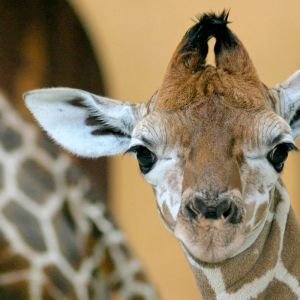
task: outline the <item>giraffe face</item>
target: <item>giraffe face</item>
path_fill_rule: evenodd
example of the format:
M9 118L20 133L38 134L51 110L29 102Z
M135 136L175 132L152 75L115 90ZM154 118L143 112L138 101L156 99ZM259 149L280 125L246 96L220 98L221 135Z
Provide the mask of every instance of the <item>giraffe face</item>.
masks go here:
M28 92L25 96L26 104L41 125L56 142L77 155L88 157L96 157L131 152L135 154L145 179L153 186L163 220L182 244L190 258L208 262L218 262L237 254L255 241L270 211L269 199L289 150L295 148L293 140L300 136L300 71L296 72L287 81L269 91L260 81L247 52L239 40L227 26L227 15L224 11L220 16L205 14L185 35L173 55L158 93L146 104L135 105L94 95L85 91L66 88L45 89ZM216 66L206 65L205 60L208 49L207 42L213 35L216 39L215 53Z
M188 254L201 261L212 262L222 261L238 252L245 240L254 235L258 227L265 223L270 206L269 199L282 167L282 163L293 144L290 128L287 123L270 109L264 108L247 110L232 106L229 98L224 106L224 100L217 96L208 100L193 102L186 109L168 111L154 110L139 122L133 131L129 151L135 154L139 162L141 171L147 181L152 185L163 221L180 241ZM270 154L283 155L284 159L275 166L270 160ZM159 103L160 91L155 101Z
M145 178L154 188L159 208L164 221L180 241L188 255L193 259L208 262L218 262L237 254L256 238L266 219L270 204L270 194L277 180L289 150L295 148L290 126L272 111L267 90L259 79L247 52L240 41L227 26L227 16L224 11L220 16L205 14L184 36L171 59L161 86L153 102L152 112L139 123L133 131L133 138L130 144L130 151L135 152ZM205 61L208 51L207 41L213 36L217 39L214 47L216 66L206 65Z
M32 91L25 96L27 105L42 126L55 141L73 153L87 157L96 157L127 152L135 152L145 179L153 186L163 220L179 240L192 258L210 262L221 261L242 250L246 242L253 243L259 232L260 225L264 223L271 205L269 201L272 189L278 178L288 151L293 147L293 140L300 135L299 113L300 99L297 88L300 84L300 71L281 85L267 92L272 96L271 100L261 94L261 105L248 106L238 105L231 92L221 94L212 89L211 94L196 95L197 102L190 98L190 104L171 109L162 106L160 101L165 95L162 87L159 92L147 105L134 105L97 96L80 90L61 88ZM234 91L241 99L249 97L248 91Z

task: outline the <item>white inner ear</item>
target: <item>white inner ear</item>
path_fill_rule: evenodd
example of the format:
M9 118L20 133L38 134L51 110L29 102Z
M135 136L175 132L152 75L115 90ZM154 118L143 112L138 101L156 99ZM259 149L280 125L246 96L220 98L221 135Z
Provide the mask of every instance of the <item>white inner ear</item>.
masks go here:
M42 127L56 142L68 150L77 155L87 157L97 157L117 154L126 151L131 137L111 134L95 135L91 133L95 130L101 126L87 126L86 121L89 116L97 114L98 111L101 117L101 105L118 105L122 107L120 104L105 98L98 98L104 102L99 104L94 95L81 90L66 88L53 88L47 89L35 90L25 94L25 102L27 106ZM77 101L77 105L73 103Z

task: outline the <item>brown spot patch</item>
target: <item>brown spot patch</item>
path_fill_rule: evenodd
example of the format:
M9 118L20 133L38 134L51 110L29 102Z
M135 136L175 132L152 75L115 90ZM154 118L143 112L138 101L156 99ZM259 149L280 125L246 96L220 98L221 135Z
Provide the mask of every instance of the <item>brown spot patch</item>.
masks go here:
M6 238L6 237L2 232L0 228L0 254L5 248L9 247L9 243Z
M134 278L135 280L140 282L147 283L148 281L145 275L142 271L138 271L138 272L134 274Z
M90 222L90 238L91 236L90 240L90 244L93 245L94 245L96 241L100 241L104 234L104 232L99 229L99 225L98 227L94 222Z
M295 300L299 299L295 293L284 283L276 279L273 279L273 280L268 286L266 290L260 294L254 299L258 300L268 299L277 300L287 299L290 300Z
M56 288L68 299L77 299L77 297L75 297L74 289L72 285L68 280L56 266L47 266L44 271L46 276L47 276L48 282L50 286L54 286Z
M73 215L71 207L71 203L67 200L69 199L65 199L62 206L62 214L64 218L68 224L70 228L72 231L76 231L77 227L77 224Z
M291 274L300 280L300 262L299 258L300 250L300 227L293 210L291 208L290 210L287 221L283 243L283 248L281 257L285 267L289 272Z
M132 256L127 246L128 245L122 244L120 244L119 247L122 252L122 253L126 258L127 259L129 260L132 259Z
M275 188L274 193L272 196L272 191L270 191L270 197L268 198L272 199L272 201L270 207L270 212L275 213L276 209L277 206L280 201L282 201L282 196L278 190L276 189ZM284 183L280 182L281 185L284 185L282 184Z
M29 294L28 287L27 283L22 281L15 284L8 285L2 286L0 284L0 299L7 300L29 300Z
M1 163L0 164L0 189L2 189L4 184L3 183L4 179L3 172L3 167Z
M0 257L0 273L4 273L8 272L17 271L23 270L29 268L30 265L27 259L20 255L8 253L6 253L5 258L2 254Z
M129 296L129 300L145 300L145 296L137 294L134 295L130 297Z
M69 218L65 211L60 211L55 217L53 222L60 249L66 258L72 266L76 269L80 266L81 260L81 255L83 251L83 242L76 233L74 226L75 222L73 219L71 214L69 212ZM68 209L68 207L66 206L63 208Z
M75 185L79 184L80 180L85 177L83 172L77 165L73 164L69 166L66 171L66 178L67 184L71 185Z
M84 198L86 198L86 200L92 202L92 203L105 202L104 199L102 192L100 191L101 190L92 186L90 186L90 187L86 192L84 195ZM109 217L111 217L110 215Z
M21 165L19 170L17 174L17 181L20 187L24 193L38 203L42 203L46 200L49 195L55 191L55 184L51 172L38 162L33 159L27 158Z
M114 291L118 291L119 290L124 286L124 282L122 280L118 279L119 280L116 280L111 283L111 287Z
M268 204L266 203L262 203L264 204L261 204L258 208L256 212L254 225L255 225L261 221L267 212L267 210Z
M45 300L57 300L57 298L53 295L51 294L53 294L50 288L46 287L43 287L42 295L42 299Z
M44 134L39 134L39 135L37 139L37 145L43 150L45 150L48 155L50 155L51 158L56 159L58 158L60 152L58 147Z
M26 210L14 201L10 201L10 202L3 210L4 215L14 224L18 230L21 236L27 244L28 244L35 250L41 252L46 250L46 246L40 226L39 222L33 214Z
M100 267L103 273L103 275L107 276L107 277L113 273L115 269L115 263L108 249L105 249L105 256L104 256L102 261L100 265Z
M5 150L8 151L12 151L18 148L22 145L22 136L14 129L10 127L3 127L1 124L0 129L0 142Z

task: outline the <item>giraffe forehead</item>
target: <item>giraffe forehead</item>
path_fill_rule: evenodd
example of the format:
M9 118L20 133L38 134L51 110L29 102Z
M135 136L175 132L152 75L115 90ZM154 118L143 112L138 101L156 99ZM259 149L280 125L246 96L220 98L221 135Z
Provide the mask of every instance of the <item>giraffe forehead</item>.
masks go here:
M146 117L138 131L140 136L147 136L150 140L154 140L155 144L164 145L164 147L172 147L176 146L190 149L194 147L198 147L202 144L226 145L229 146L234 143L244 147L249 150L259 148L267 148L275 141L280 138L284 139L286 135L288 140L292 140L289 125L269 108L264 106L251 109L231 106L218 98L202 101L197 101L192 103L183 109L169 111L155 110Z
M195 102L201 101L200 102L218 98L228 105L231 106L246 109L252 109L258 107L266 106L266 100L264 96L262 84L258 82L255 84L248 82L237 76L229 74L223 70L209 65L207 65L201 72L191 74L186 78L181 78L181 75L173 76L166 76L158 92L156 103L156 109L161 110L175 110L184 108Z

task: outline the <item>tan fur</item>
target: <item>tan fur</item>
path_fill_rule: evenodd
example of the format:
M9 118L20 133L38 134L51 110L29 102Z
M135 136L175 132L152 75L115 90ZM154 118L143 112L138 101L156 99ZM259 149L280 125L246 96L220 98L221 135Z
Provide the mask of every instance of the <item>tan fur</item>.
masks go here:
M292 274L296 278L300 278L300 268L299 264L300 246L300 227L293 210L291 208L288 218L286 226L286 231L283 242L282 261L284 265L291 275Z
M261 204L258 208L256 212L255 218L254 225L258 224L263 218L265 214L266 214L268 210L268 206L267 203L262 203L264 204Z

